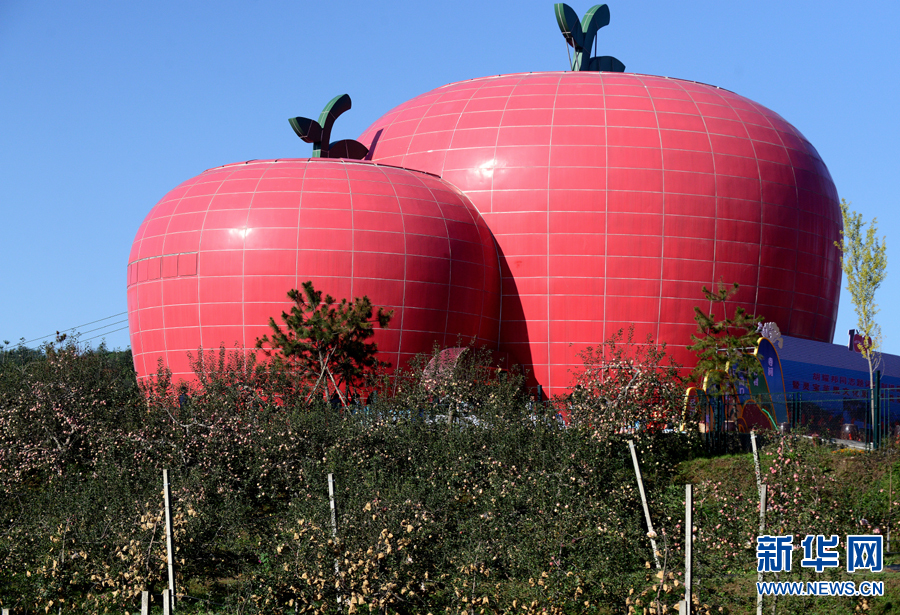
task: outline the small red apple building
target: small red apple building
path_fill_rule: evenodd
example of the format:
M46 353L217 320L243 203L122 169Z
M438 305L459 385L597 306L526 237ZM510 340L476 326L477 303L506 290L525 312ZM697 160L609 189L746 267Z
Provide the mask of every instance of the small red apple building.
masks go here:
M270 318L288 307L286 292L311 278L318 288L336 297L369 296L377 305L398 311L390 329L375 334L383 359L397 365L434 344L456 344L457 335L509 355L551 393L566 390L581 348L598 345L618 330L635 324L636 337L666 342L678 362L689 367L694 305L706 310L700 286L739 282L735 303L778 324L784 335L831 342L837 313L841 274L838 249L841 217L835 185L818 153L796 128L764 106L722 88L679 79L627 73L616 59L584 56L604 16L597 6L584 32L558 8L559 25L576 52L572 71L507 75L470 80L437 88L388 111L354 142L329 143L329 133L310 120L291 125L321 155L365 157L367 162L327 159L256 161L212 169L174 189L151 211L136 237L128 265L128 299L132 346L139 377L153 373L160 358L180 376L189 377L185 352L237 343L250 349Z
M316 158L296 160L251 161L211 169L173 189L153 208L137 232L128 263L129 326L136 369L140 378L155 374L161 359L177 378L192 378L187 353L221 346L253 348L257 338L269 333L268 319L291 309L286 292L311 279L317 288L339 298L367 295L377 306L395 310L389 329L377 330L380 358L397 367L417 353L430 352L435 343L446 346L463 342L496 347L499 327L499 277L496 252L491 234L468 198L453 186L430 174L358 161Z

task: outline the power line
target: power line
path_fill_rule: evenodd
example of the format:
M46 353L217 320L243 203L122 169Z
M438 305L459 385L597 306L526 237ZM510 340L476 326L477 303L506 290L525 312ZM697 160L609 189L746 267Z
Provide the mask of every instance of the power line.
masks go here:
M77 331L78 334L83 334L92 332L96 331L120 324L124 323L128 321L128 319L124 319L119 321L105 325L101 327L86 331Z
M127 311L116 314L100 319L71 328L66 330L71 330L75 329L79 327L85 326L113 318L127 313Z
M120 313L76 326L68 329L62 331L73 331L81 327L86 326L114 318L123 315L128 311ZM32 342L41 340L50 337L57 335L58 331L53 333L20 343L23 345L26 345ZM118 323L113 323L107 326L111 326Z
M85 340L79 340L82 341L88 341L113 333L127 329L128 329L128 326L126 326L115 330L106 332L92 337Z

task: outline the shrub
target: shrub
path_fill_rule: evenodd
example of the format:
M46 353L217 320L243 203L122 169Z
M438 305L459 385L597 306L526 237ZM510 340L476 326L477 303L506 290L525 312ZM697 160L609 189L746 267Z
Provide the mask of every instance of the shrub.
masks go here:
M3 375L3 436L48 449L46 454L23 457L26 447L4 451L3 531L0 535L0 601L3 605L80 612L133 610L140 590L160 591L167 584L160 473L166 467L172 483L177 589L220 605L222 612L439 612L605 613L647 608L657 597L671 607L683 577L683 481L696 485L698 597L708 606L722 603L717 587L730 575L756 569L752 541L758 522L754 472L748 456L684 462L697 454L696 435L660 428L678 417L677 381L657 353L658 361L626 359L607 345L601 358L619 357L619 371L589 371L578 376L582 388L568 425L555 420L559 406L529 403L522 373L495 369L488 353L468 348L436 379L427 357L389 377L383 373L368 383L372 403L335 408L318 398L307 401L277 367L224 349L199 351L194 358L196 383L174 383L165 367L141 390L115 356L76 348L55 348ZM772 495L769 522L774 531L846 533L864 513L874 526L884 497L852 495L833 464L856 464L800 439L776 439L763 450L763 469ZM667 568L660 580L648 565L653 560L627 441L635 440L658 542ZM612 395L630 370L654 389L628 392L614 405L593 398ZM71 434L76 445L62 455L48 435ZM335 478L336 528L332 526L327 474ZM22 458L32 465L16 474Z

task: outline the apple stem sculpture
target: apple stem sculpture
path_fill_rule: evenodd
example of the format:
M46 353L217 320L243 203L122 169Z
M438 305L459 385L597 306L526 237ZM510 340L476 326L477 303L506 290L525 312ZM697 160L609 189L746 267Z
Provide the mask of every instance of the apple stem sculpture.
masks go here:
M342 94L335 97L327 103L319 117L318 121L303 117L290 118L289 123L297 135L305 142L314 144L312 158L341 158L361 160L368 154L368 148L356 140L348 139L335 142L330 142L331 133L334 123L339 116L351 108L352 103L349 94Z
M576 12L565 3L555 3L554 9L558 25L568 45L574 48L574 57L570 58L572 71L591 71L624 72L626 66L614 56L599 56L591 57L591 47L595 46L597 31L610 23L610 10L606 4L596 5L587 11L583 19L579 21Z

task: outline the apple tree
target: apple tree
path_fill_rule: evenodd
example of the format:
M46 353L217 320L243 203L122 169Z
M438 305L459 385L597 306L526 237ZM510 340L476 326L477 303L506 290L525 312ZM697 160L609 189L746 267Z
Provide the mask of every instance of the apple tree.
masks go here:
M682 422L684 398L683 380L680 374L680 368L667 353L665 343L656 343L649 334L643 344L634 341L634 324L626 331L619 329L602 346L588 347L579 353L584 369L573 374L572 393L566 400L572 422L591 426L595 438L602 440L615 434L631 433L633 437L652 435L665 428ZM634 430L636 425L642 426L640 430Z
M367 295L337 303L334 298L315 289L311 281L305 281L301 290L293 289L286 294L295 303L289 312L282 312L283 327L270 317L271 335L265 335L257 340L256 346L299 374L302 379L311 384L308 400L321 391L327 398L335 392L345 406L348 395L361 384L367 374L387 365L376 358L377 344L368 340L373 336L375 323L384 328L388 326L394 312L378 308L377 313Z

